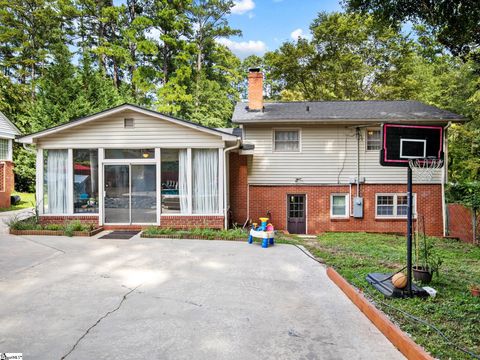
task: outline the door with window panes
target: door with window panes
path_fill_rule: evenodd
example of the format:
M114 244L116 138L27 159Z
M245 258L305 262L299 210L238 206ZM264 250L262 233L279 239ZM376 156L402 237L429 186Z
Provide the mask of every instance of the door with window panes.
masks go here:
M288 194L287 197L287 229L289 233L296 234L306 234L306 198L305 194Z

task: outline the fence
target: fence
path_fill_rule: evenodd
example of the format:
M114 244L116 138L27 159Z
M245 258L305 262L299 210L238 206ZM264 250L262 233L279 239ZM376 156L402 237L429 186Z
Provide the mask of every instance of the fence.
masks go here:
M448 236L457 238L465 242L480 244L480 216L474 216L473 211L461 204L452 203L447 205L447 230Z

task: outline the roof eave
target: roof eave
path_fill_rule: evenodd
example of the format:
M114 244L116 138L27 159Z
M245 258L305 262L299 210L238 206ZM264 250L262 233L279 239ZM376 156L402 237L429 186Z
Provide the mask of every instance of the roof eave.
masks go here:
M236 141L237 137L231 134L218 130L176 118L131 104L124 104L113 108L76 120L48 129L35 133L24 136L18 138L17 141L21 143L32 144L36 142L36 139L46 136L74 127L96 120L96 119L108 116L127 110L139 112L151 116L168 121L214 135L221 136L223 141Z
M353 123L360 123L369 122L374 123L397 122L439 122L446 123L450 122L455 123L462 123L470 120L459 116L458 118L427 118L421 119L417 118L407 119L406 118L400 119L387 119L383 118L373 119L349 119L341 118L337 119L331 118L303 119L259 119L255 118L249 119L232 119L232 123L239 124L266 124L287 123L320 124L330 124Z

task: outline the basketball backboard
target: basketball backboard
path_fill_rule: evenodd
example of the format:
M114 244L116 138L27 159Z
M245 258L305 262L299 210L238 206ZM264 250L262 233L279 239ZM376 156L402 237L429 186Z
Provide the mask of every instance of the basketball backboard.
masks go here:
M382 126L382 145L380 163L384 166L409 167L409 160L416 159L422 159L443 160L443 134L444 130L442 126L413 125L397 124L391 124L387 123Z

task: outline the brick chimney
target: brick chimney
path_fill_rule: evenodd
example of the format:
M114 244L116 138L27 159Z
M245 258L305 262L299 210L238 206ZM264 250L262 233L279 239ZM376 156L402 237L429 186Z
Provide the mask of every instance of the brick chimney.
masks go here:
M248 76L248 111L263 111L263 74L259 68L250 68Z

